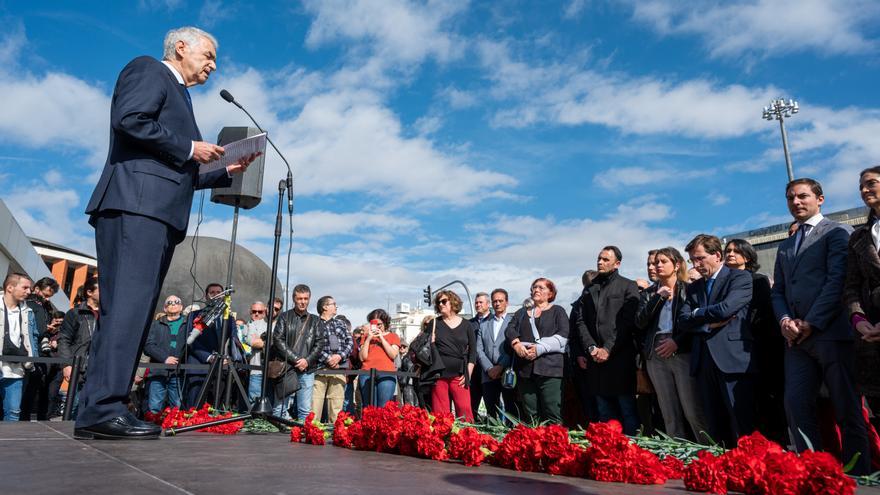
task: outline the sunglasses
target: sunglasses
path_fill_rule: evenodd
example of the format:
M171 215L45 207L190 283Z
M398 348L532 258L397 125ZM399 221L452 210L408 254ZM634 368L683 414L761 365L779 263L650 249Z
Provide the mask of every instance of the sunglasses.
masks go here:
M180 300L170 300L165 302L165 306L176 305L182 304Z
M438 305L444 305L449 303L449 299L442 299L438 301Z
M266 312L266 310L251 310L251 314L265 314Z

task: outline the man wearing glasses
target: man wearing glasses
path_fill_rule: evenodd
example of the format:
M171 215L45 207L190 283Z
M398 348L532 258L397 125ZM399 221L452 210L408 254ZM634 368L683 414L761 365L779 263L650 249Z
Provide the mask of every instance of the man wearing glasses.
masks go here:
M243 343L251 348L251 354L248 365L261 367L262 361L262 351L264 347L264 340L267 329L266 321L267 311L267 305L261 301L257 301L252 304L250 309L251 319L247 326L246 334L242 340ZM252 369L250 371L248 387L248 395L251 402L257 399L260 395L262 383L262 370ZM273 320L276 319L280 309L280 305L276 303L275 310L273 313Z
M164 311L165 315L152 323L144 349L144 353L149 357L151 363L162 363L170 365L178 365L183 352L186 346L186 334L182 328L183 319L181 313L183 307L181 299L175 295L171 295L166 298L164 305ZM181 405L180 381L177 369L151 369L146 379L146 385L148 396L148 410L153 413L160 413L166 405L170 407L177 407Z

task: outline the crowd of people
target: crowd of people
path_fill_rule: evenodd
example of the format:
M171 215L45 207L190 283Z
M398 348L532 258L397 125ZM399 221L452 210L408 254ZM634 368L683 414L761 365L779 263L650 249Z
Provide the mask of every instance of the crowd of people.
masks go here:
M476 295L472 319L461 317L463 302L453 290L441 290L431 296L436 316L424 318L419 335L409 344L392 331L389 314L380 308L368 313L365 324L353 327L331 296L320 297L311 313L311 289L302 283L292 289L292 308L284 312L282 299L251 304L249 317L197 328L203 310L185 311L180 296L168 295L146 338L143 362L170 364L208 364L219 358L223 325L232 330L227 359L245 365L238 370L251 401L260 396L270 314L274 338L267 369L268 395L278 416L303 419L311 412L331 423L342 410L356 414L361 406L396 400L434 410L452 411L466 421L518 419L585 426L588 421L619 420L627 434L660 430L674 437L733 445L737 437L759 430L770 438L799 451L815 446L837 452L845 462L856 457L854 473L871 472L873 449L879 445L872 421L880 386L875 367L880 360L880 166L860 173L860 194L870 212L867 224L854 229L822 216L823 190L817 181L805 178L789 182L784 194L793 219L788 238L780 243L771 278L761 274L755 249L742 238L725 242L707 233L695 236L681 252L674 247L659 247L648 252L646 279L631 280L618 273L625 256L616 245L600 249L595 268L582 274L583 293L568 307L558 302L555 282L542 276L532 283L526 304L510 313L508 291L501 288ZM9 274L4 283L3 356L86 357L101 303L97 280L87 279L66 315L47 302L59 287L51 278L32 283L24 274ZM61 414L72 367L3 361L0 385L5 420L45 419ZM134 380L141 394L131 405L156 413L166 406L195 406L208 378L203 370L149 369ZM208 284L205 301L222 296L223 286ZM357 375L332 370L377 370Z

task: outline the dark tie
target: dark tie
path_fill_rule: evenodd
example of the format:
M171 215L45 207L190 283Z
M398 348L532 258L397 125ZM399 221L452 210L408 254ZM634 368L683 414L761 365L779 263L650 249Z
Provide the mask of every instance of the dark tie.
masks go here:
M714 278L710 278L706 280L706 290L707 302L711 296L712 288L714 284L715 280Z
M805 238L808 233L811 226L805 223L800 225L797 234L795 255L799 254L800 249L804 242Z
M185 98L187 102L189 109L191 113L194 113L193 110L192 102L190 94L184 84L183 86Z

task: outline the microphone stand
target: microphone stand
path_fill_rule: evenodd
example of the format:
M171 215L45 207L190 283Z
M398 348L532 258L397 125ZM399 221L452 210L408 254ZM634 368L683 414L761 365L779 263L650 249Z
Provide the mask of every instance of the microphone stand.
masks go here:
M287 167L288 171L286 178L280 181L278 185L278 200L274 238L274 242L269 295L267 309L267 337L264 346L260 395L253 403L248 413L225 419L213 421L191 426L174 429L164 430L163 435L169 436L233 422L259 418L267 421L280 429L284 426L295 426L299 423L273 415L272 403L267 395L268 381L268 366L272 353L274 330L273 324L274 314L274 300L276 296L276 283L280 250L280 243L282 231L284 193L287 192L289 215L293 214L293 199L292 192L293 180L291 167L276 145L269 138L267 132L267 140L279 155ZM245 113L261 132L266 132L242 105L235 101L233 96L223 89L220 94L223 99L235 105ZM234 250L230 255L230 262L234 254Z
M269 304L267 310L267 337L264 347L262 371L261 394L254 402L249 413L228 418L180 428L163 430L163 436L170 436L220 425L251 419L263 419L277 427L286 426L297 426L298 422L273 415L271 402L266 394L268 383L268 365L272 347L274 330L272 323L274 316L274 304ZM276 293L276 282L280 249L280 242L282 231L284 194L287 187L287 179L279 181L278 190L278 201L276 218L270 287L269 302L273 301Z

